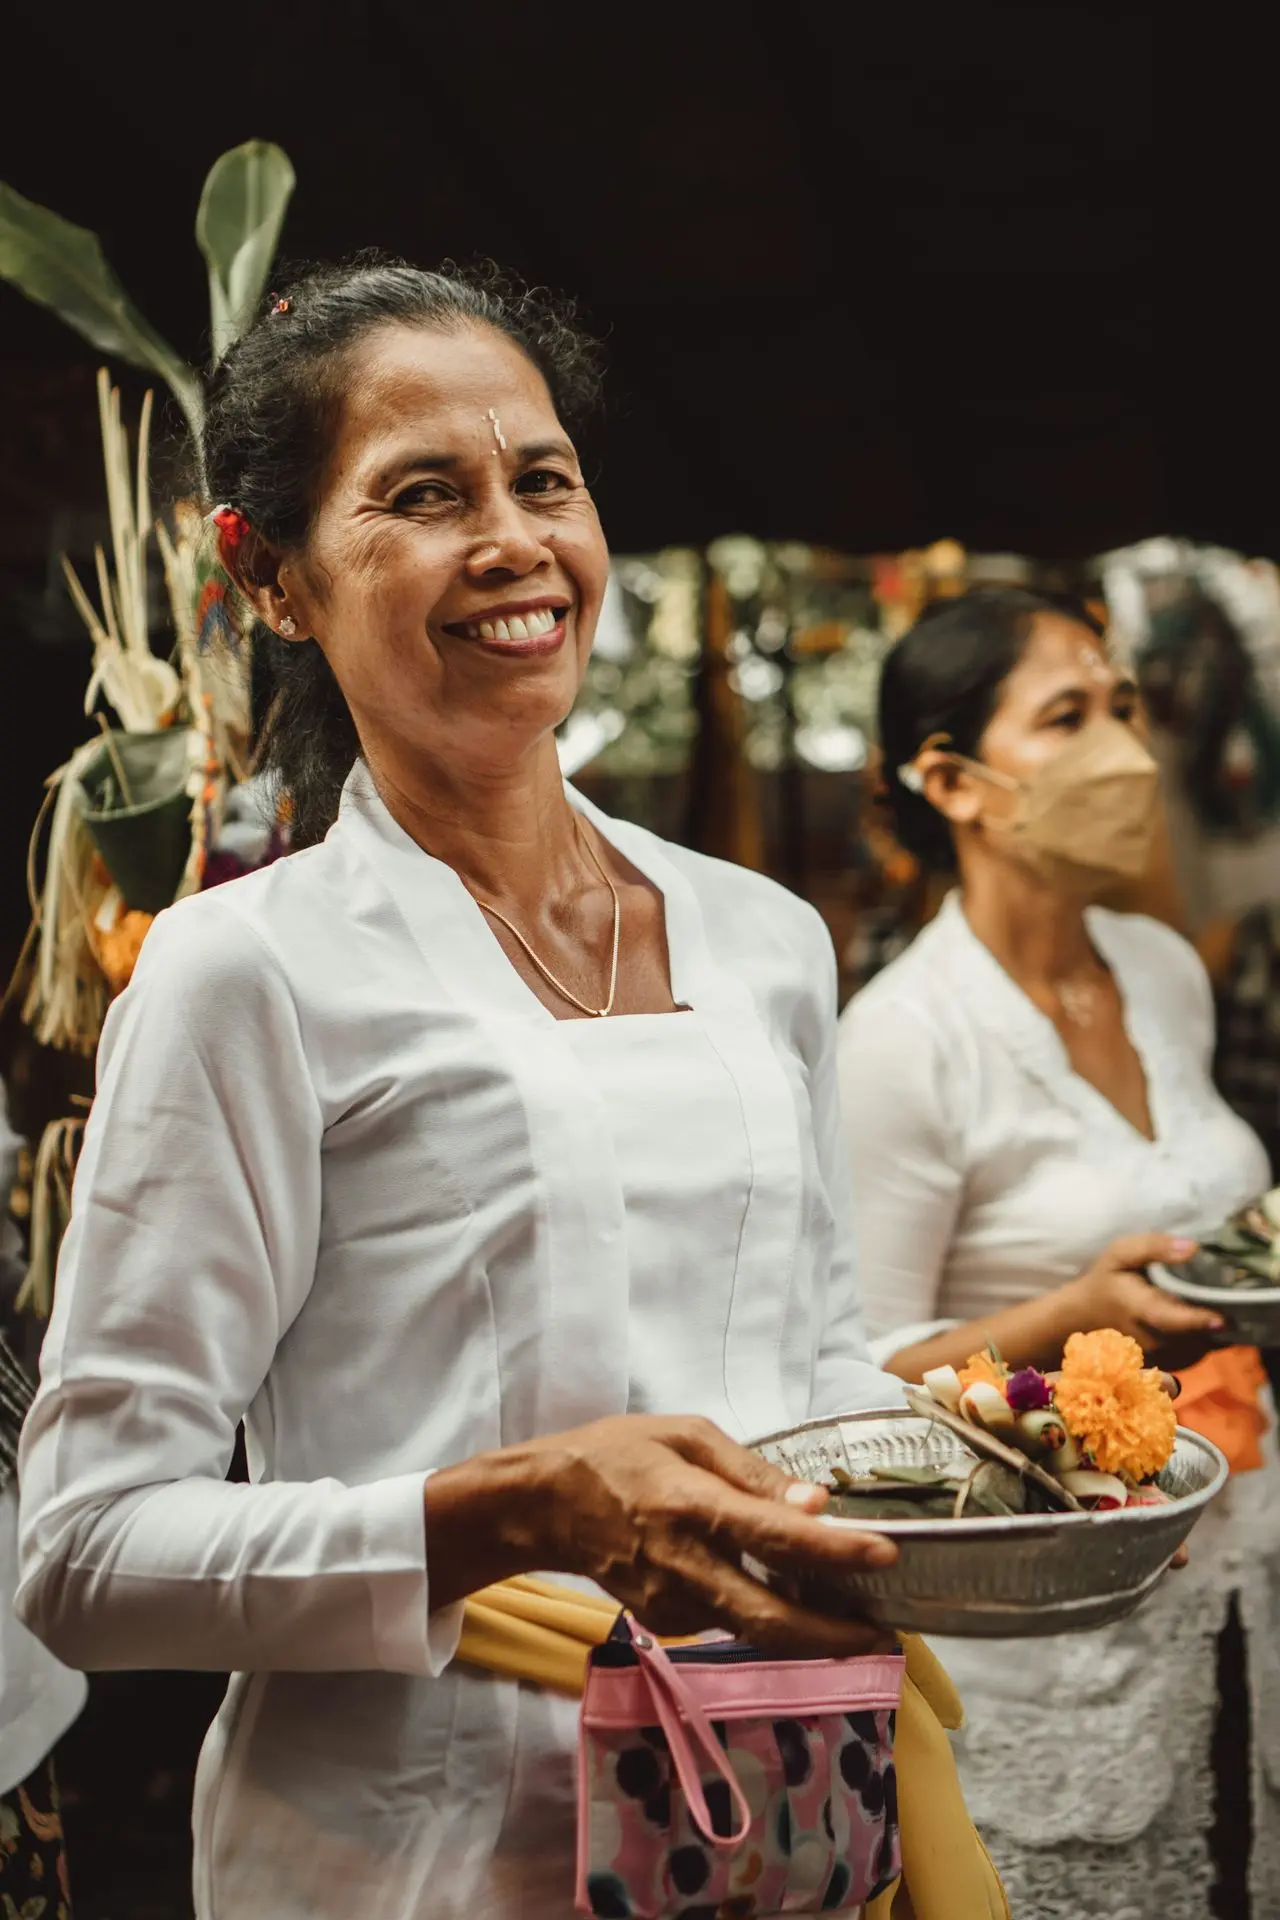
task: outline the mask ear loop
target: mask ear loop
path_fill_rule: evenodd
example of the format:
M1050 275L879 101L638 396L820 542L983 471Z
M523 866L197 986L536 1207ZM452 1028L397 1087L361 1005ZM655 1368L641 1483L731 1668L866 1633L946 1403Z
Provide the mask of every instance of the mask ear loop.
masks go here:
M924 776L919 765L920 759L928 752L950 745L952 736L945 731L932 734L921 744L913 758L898 767L897 776L902 786L914 795L922 796L924 792Z
M952 738L948 732L936 732L924 741L911 761L904 764L897 769L899 781L911 793L921 796L924 792L924 775L918 763L925 754L931 751L949 748ZM950 750L948 758L980 777L1011 792L1019 791L1023 783L966 755Z

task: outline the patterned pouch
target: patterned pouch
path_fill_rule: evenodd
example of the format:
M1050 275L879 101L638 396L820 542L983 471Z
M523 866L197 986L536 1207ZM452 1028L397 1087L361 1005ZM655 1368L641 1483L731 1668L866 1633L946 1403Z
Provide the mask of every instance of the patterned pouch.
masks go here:
M581 1713L578 1787L577 1908L602 1920L746 1920L786 1913L856 1913L901 1871L892 1735L905 1664L900 1653L841 1660L775 1660L731 1639L666 1650L624 1613L607 1642L591 1654Z

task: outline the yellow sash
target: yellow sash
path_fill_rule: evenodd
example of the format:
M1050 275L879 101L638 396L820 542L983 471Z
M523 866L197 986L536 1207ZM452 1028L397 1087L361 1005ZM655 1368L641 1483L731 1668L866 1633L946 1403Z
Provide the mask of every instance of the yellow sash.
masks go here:
M1011 1920L1002 1886L965 1807L947 1731L961 1726L962 1707L948 1676L922 1639L903 1635L906 1669L895 1742L903 1870L900 1880L867 1908L865 1920ZM588 1651L606 1639L618 1611L612 1601L522 1576L480 1591L468 1600L457 1658L487 1670L579 1697L584 1689Z

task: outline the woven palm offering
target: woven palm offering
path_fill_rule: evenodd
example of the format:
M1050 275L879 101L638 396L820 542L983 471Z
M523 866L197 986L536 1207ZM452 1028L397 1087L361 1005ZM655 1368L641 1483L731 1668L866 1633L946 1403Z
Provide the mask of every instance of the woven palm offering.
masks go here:
M1151 1274L1157 1285L1194 1304L1217 1308L1226 1320L1221 1344L1271 1347L1280 1344L1280 1188L1275 1188L1232 1216L1227 1222L1202 1238L1197 1252L1184 1264L1152 1267Z
M858 1613L890 1628L978 1637L1036 1636L1090 1628L1123 1618L1141 1604L1226 1478L1226 1462L1213 1443L1177 1426L1172 1402L1135 1342L1112 1330L1071 1336L1058 1374L1008 1369L993 1348L972 1357L963 1369L940 1368L907 1393L908 1407L815 1421L757 1442L758 1451L786 1470L830 1489L826 1524L886 1532L900 1549L896 1565L786 1579L755 1569L805 1603L831 1613Z

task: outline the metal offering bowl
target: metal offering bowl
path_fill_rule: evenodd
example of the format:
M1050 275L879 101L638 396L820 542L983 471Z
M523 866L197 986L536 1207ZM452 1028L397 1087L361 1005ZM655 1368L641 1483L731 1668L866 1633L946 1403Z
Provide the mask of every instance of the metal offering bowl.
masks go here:
M829 1517L824 1524L889 1535L899 1547L899 1560L890 1568L856 1568L842 1575L767 1576L790 1596L829 1615L854 1612L890 1629L967 1637L1036 1637L1097 1627L1122 1619L1139 1607L1228 1475L1226 1459L1210 1441L1178 1427L1174 1455L1157 1480L1172 1499L1167 1506L998 1518L853 1520ZM940 1423L906 1411L886 1409L815 1420L754 1442L755 1450L797 1478L828 1485L836 1468L858 1477L876 1467L948 1465L970 1457L963 1443Z
M1149 1270L1152 1281L1162 1289L1192 1304L1209 1307L1222 1313L1228 1325L1218 1344L1226 1345L1244 1344L1267 1348L1280 1346L1280 1287L1222 1283L1220 1277L1226 1264L1210 1252L1199 1251L1185 1264L1170 1267L1154 1263Z

